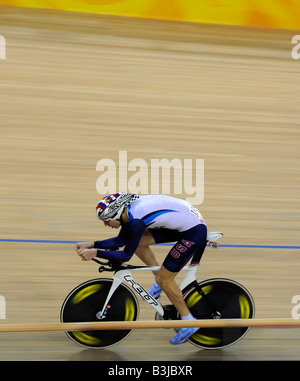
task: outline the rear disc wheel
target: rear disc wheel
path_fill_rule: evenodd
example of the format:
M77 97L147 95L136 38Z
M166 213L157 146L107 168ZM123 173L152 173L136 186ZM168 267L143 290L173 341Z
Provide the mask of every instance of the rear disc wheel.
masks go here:
M193 316L197 319L249 319L254 317L255 310L253 298L247 289L237 282L227 279L219 278L203 281L198 284L202 291L200 293L195 286L185 293L184 298L187 305ZM218 349L226 347L235 343L243 337L251 327L217 327L215 328L201 328L190 337L189 341L193 344L201 348L208 349Z

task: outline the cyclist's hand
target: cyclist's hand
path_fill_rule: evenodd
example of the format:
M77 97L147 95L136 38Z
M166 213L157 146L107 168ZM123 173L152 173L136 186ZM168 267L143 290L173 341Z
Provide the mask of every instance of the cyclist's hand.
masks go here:
M94 246L94 242L78 242L76 245L76 250L79 255L83 250L91 248Z
M88 261L95 257L96 257L97 253L97 249L84 249L79 253L78 254L82 259L84 261Z

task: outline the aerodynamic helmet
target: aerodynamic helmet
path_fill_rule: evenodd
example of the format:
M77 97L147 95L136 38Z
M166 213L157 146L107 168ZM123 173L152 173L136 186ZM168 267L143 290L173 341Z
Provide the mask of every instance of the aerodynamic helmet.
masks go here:
M103 220L107 221L119 219L122 214L126 206L127 206L140 197L136 194L130 193L116 193L107 196L101 199L96 208L96 213L99 220Z

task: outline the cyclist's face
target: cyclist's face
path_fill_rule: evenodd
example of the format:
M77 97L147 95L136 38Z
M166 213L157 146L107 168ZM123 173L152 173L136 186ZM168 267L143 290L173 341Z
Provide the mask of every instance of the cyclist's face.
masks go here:
M107 221L103 220L104 225L107 226L111 227L112 228L116 228L116 229L120 227L120 221L118 220L113 220Z

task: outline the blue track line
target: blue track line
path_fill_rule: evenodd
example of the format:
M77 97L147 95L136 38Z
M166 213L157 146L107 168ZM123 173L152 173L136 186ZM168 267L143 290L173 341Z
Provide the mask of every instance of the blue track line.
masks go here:
M0 242L24 243L42 243L63 244L75 244L78 242L82 242L80 241L58 240L52 240L30 239L0 239ZM300 246L275 245L253 245L231 244L220 244L220 247L244 248L260 248L281 249L300 249ZM174 244L168 243L164 244L159 244L162 245L171 246Z
M30 239L0 239L0 242L4 242L27 243L49 243L68 244L75 244L78 242L82 242L80 241L76 241L58 240L48 240Z

